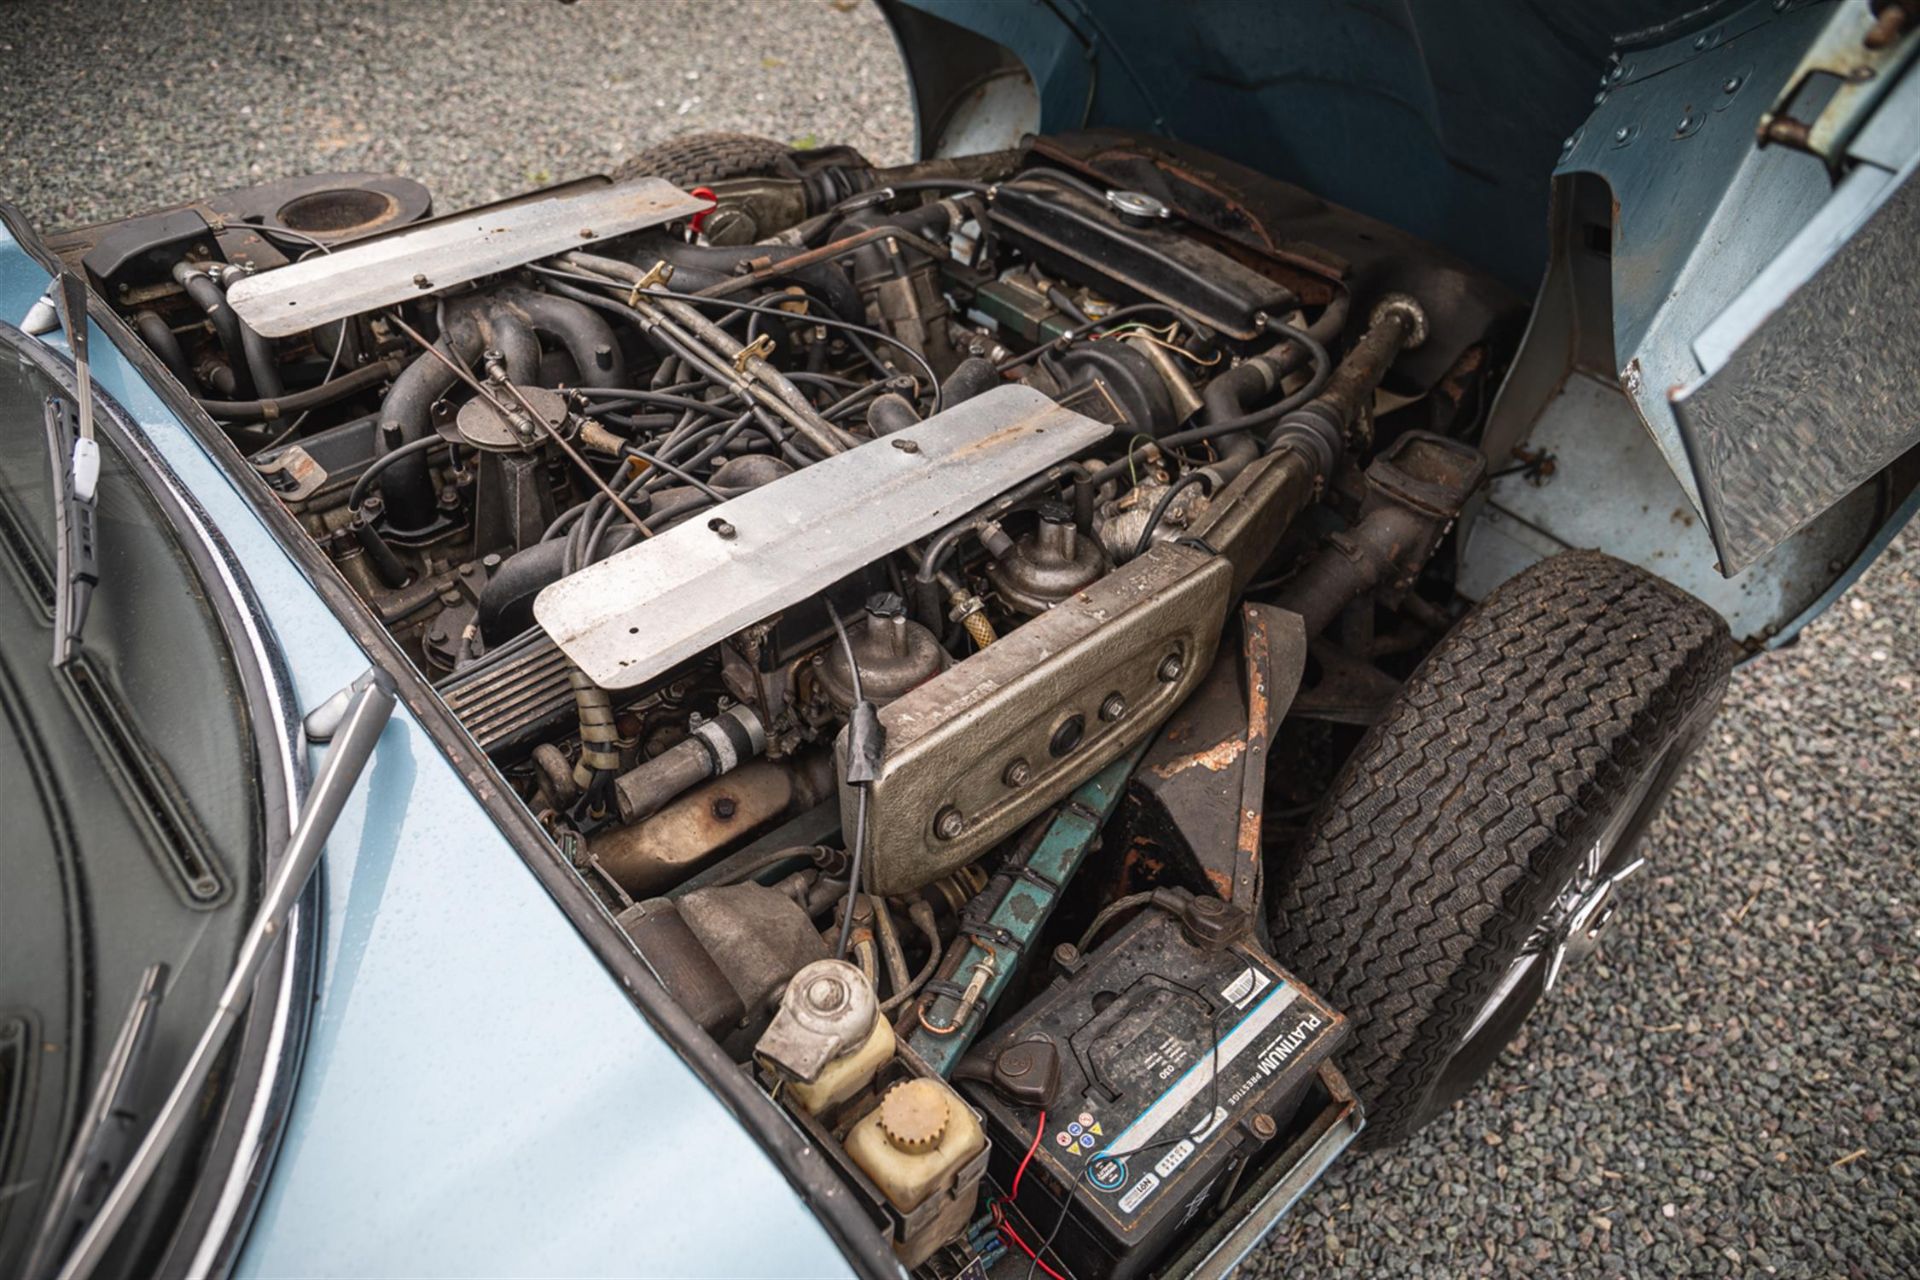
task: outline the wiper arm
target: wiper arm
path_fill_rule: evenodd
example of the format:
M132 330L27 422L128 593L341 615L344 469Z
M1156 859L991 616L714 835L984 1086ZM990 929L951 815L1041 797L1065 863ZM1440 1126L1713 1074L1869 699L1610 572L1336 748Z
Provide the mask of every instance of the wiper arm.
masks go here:
M111 1185L107 1179L119 1168L133 1142L139 1117L130 1100L151 1040L154 1017L163 995L167 966L158 962L149 966L115 1040L81 1123L80 1131L64 1163L22 1275L36 1278L66 1251L97 1210Z
M92 382L88 352L88 326L85 285L76 273L62 270L58 283L59 311L76 371L76 405L57 395L47 399L46 428L52 469L55 522L56 578L53 666L68 662L80 638L93 591L99 581L95 542L95 499L101 462L94 435Z
M394 684L387 673L374 669L355 682L355 693L331 739L329 751L293 831L286 854L266 888L259 907L240 944L239 953L215 1009L192 1054L136 1151L57 1272L57 1280L81 1280L97 1267L197 1103L228 1038L243 1013L259 970L283 930L289 911L313 871L328 836L367 763L395 704Z

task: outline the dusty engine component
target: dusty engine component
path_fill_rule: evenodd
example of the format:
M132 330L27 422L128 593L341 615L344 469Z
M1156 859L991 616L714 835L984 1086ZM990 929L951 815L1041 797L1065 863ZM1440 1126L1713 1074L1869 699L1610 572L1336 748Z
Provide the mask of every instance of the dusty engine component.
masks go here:
M1257 336L1261 314L1280 316L1294 308L1294 296L1282 285L1179 230L1164 205L1132 192L1102 192L1066 174L1044 181L1005 188L992 213L996 229L1030 251L1039 262L1053 270L1078 275L1091 264L1104 291L1127 302L1152 301L1172 306L1213 328L1245 340Z
M929 629L909 619L905 600L896 593L881 593L868 599L861 624L851 629L852 664L841 647L827 649L816 663L816 672L834 705L844 712L853 706L853 667L857 666L864 696L882 707L952 665L952 658Z
M734 706L694 726L687 738L654 758L615 779L613 786L620 818L630 823L649 816L690 788L710 778L731 772L765 751L766 739L763 723L751 707Z
M826 948L803 908L782 892L752 882L693 891L676 900L654 899L635 904L617 918L669 991L716 1037L753 1037L766 1026L789 979L807 965L826 959Z
M870 789L873 890L888 894L917 888L974 859L1150 733L1191 690L1212 660L1230 597L1231 569L1227 561L1187 547L1159 546L894 702L880 713L887 736L887 767ZM843 823L854 828L856 797L842 787Z
M1405 590L1430 557L1437 542L1482 481L1486 468L1485 456L1471 446L1422 432L1409 432L1369 465L1366 472L1368 494L1351 529L1331 534L1324 549L1308 561L1282 591L1278 604L1302 615L1308 636L1319 634L1350 603L1380 585Z
M1006 555L990 563L986 574L1003 601L1020 613L1034 616L1044 612L1094 583L1109 570L1108 559L1097 539L1083 535L1075 525L1072 510L1063 504L1049 504L1041 510L1034 530L1015 541Z
M816 752L789 762L750 762L708 783L685 792L642 821L604 828L588 842L593 857L626 892L639 896L660 892L702 868L726 849L763 830L779 818L814 807L834 794L834 782L826 753Z

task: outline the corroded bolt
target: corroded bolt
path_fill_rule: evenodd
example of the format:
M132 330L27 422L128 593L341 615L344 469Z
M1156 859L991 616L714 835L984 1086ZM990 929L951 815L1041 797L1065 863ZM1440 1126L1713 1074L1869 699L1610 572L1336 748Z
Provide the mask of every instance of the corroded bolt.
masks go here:
M715 798L710 809L715 818L724 821L732 819L737 811L737 805L734 799L726 796Z

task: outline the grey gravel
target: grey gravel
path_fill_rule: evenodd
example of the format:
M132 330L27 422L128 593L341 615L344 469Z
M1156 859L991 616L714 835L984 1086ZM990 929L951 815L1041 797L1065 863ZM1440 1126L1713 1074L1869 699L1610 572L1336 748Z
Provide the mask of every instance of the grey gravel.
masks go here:
M359 169L398 173L427 182L444 210L611 168L648 143L686 132L719 130L763 134L794 145L847 142L882 164L909 159L914 129L898 55L878 9L855 0L788 0L770 5L721 0L588 0L567 6L553 1L393 0L383 3L260 0L122 3L89 1L6 6L0 28L0 191L43 226L78 225L255 182L305 173Z
M1651 864L1597 961L1573 976L1484 1088L1399 1152L1348 1160L1301 1204L1247 1270L1280 1274L1425 1276L1920 1275L1919 991L1915 901L1920 875L1920 537L1908 536L1800 642L1740 670L1715 733L1647 842ZM848 141L883 163L908 158L913 128L897 57L877 12L852 0L591 2L316 4L9 5L0 44L0 190L46 227L92 221L248 182L324 169L381 168L426 180L445 209L612 166L636 148L681 132L726 128L803 144Z

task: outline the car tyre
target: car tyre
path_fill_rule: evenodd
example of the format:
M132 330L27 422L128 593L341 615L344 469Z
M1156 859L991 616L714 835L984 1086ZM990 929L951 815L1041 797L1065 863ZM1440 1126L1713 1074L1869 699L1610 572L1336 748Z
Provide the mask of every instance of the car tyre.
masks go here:
M725 179L775 173L790 149L784 144L764 137L718 132L688 134L648 147L616 167L615 179L649 176L658 177L685 189Z
M1587 952L1619 903L1617 884L1639 866L1636 846L1723 697L1733 654L1726 623L1706 605L1658 577L1601 553L1573 552L1550 557L1515 576L1465 615L1425 659L1347 762L1296 851L1274 870L1273 934L1278 957L1351 1019L1351 1037L1339 1063L1368 1109L1367 1146L1398 1143L1447 1107L1486 1072L1569 961Z

